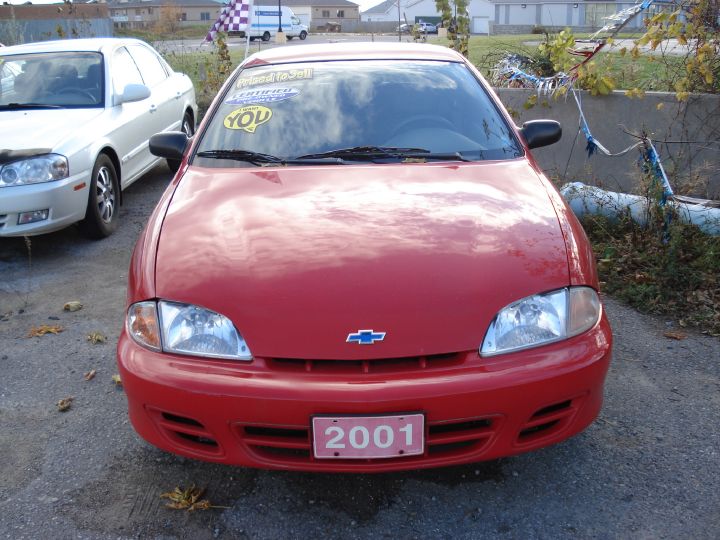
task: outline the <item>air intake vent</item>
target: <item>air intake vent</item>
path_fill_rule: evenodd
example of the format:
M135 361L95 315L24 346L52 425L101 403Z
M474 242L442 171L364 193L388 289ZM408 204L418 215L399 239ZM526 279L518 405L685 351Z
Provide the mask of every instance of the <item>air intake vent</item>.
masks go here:
M461 364L466 356L462 353L448 353L435 355L395 358L389 358L369 360L315 360L284 358L266 358L268 368L280 371L352 374L355 373L389 373L430 369L446 367Z
M581 400L567 400L544 407L536 411L531 417L522 427L519 433L517 441L521 444L526 444L557 433L565 427L576 413L578 405L576 402Z
M188 450L196 453L213 456L219 456L223 454L222 449L214 436L207 430L203 424L194 419L168 412L151 409L149 411L157 426L164 435L170 439L176 444L184 447Z

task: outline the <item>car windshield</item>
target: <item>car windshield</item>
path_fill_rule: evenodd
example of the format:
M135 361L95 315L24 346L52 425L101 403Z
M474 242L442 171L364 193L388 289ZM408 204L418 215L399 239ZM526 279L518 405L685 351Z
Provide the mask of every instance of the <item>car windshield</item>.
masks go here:
M238 73L223 95L199 142L193 164L210 167L273 165L284 163L301 164L304 157L309 165L321 162L351 164L360 161L499 160L520 157L523 151L512 130L475 76L461 63L437 61L332 61L252 67Z
M55 52L0 56L0 110L31 108L70 108L103 107L103 96L102 55L94 52Z

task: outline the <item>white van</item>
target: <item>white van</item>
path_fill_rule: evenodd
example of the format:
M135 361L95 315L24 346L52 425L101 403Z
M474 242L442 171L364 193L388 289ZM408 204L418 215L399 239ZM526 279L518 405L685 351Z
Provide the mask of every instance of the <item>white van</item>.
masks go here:
M254 4L251 8L252 12L251 23L249 34L251 40L259 38L264 41L268 41L276 36L279 24L277 7L260 5L256 6ZM288 40L298 36L301 40L305 40L308 34L308 27L302 23L295 15L291 8L287 6L281 6L281 21L282 29ZM241 37L245 37L244 32L240 32Z

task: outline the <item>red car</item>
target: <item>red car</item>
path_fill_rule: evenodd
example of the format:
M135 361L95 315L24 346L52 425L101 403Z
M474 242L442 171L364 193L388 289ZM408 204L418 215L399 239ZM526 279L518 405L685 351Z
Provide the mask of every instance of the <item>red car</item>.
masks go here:
M562 441L586 428L598 415L611 352L611 331L598 296L594 258L581 226L531 156L528 149L556 142L562 130L555 121L534 121L518 129L476 69L455 51L430 45L384 44L279 47L250 56L228 79L192 140L181 133L159 133L150 142L155 155L183 161L139 240L131 262L126 323L118 344L118 360L134 427L143 438L162 449L188 457L234 465L293 470L371 472L446 466L517 454Z

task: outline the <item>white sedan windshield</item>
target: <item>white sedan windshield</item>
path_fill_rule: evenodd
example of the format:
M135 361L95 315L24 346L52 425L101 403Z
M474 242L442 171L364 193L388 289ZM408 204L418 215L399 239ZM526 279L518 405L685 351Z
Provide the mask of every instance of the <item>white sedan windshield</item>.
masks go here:
M100 53L86 52L59 52L0 56L0 108L20 108L28 106L37 107L103 107L103 96L102 57Z

